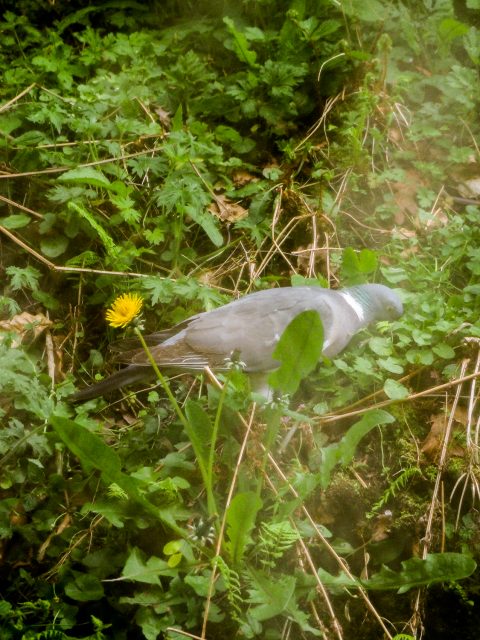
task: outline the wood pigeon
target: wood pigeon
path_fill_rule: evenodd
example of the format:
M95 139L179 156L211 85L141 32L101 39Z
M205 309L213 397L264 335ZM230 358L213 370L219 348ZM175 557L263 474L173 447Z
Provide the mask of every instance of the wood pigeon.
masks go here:
M323 356L333 357L345 348L355 333L375 321L397 319L404 311L398 295L391 289L381 284L364 284L335 291L314 286L285 287L255 292L213 310L195 315L169 329L148 335L145 339L154 358L159 367L179 371L200 372L207 366L216 371L226 371L234 359L244 363L244 370L254 378L263 377L264 383L267 374L279 365L271 356L278 341L290 321L304 310L315 310L320 315L324 330ZM118 341L112 348L117 353L115 360L129 366L99 382L74 393L70 399L74 401L82 401L102 395L129 384L152 378L153 372L145 352L136 338Z

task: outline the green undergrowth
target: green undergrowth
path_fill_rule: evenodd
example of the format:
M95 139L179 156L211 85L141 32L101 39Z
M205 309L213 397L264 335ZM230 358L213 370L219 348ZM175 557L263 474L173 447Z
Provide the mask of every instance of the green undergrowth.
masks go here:
M423 2L246 1L218 3L12 3L0 20L0 55L4 71L0 99L2 277L0 361L0 639L181 639L187 634L204 638L418 638L476 637L478 626L478 431L477 386L469 377L478 374L480 242L478 127L480 42L476 0ZM396 288L405 306L404 317L356 335L347 350L331 360L320 357L323 333L316 316L301 314L283 336L276 356L284 365L270 378L278 396L264 406L236 364L216 382L206 376L175 376L156 388L72 405L67 398L76 389L114 371L107 345L124 334L105 325L105 307L126 290L145 298L144 332L162 329L256 289L303 284L337 287L376 281Z

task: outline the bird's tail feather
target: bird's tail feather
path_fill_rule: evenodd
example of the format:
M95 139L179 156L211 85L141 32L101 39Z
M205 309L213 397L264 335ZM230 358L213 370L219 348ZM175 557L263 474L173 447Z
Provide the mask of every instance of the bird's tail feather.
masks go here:
M69 400L73 402L83 401L98 397L109 393L121 387L135 383L150 378L153 370L149 367L136 365L131 365L122 369L101 381L79 390L70 396Z

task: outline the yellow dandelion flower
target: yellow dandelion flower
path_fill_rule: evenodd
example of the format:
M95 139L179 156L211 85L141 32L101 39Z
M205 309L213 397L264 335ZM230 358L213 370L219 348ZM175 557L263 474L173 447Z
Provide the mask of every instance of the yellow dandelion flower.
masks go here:
M109 309L106 312L105 316L108 323L113 327L118 328L127 326L140 312L143 304L143 299L137 294L125 293L116 298Z

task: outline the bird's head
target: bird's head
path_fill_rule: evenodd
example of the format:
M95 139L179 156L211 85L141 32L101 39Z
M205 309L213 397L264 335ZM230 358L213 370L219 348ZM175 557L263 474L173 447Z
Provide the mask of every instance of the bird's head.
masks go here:
M397 319L403 315L403 305L397 293L389 287L379 284L366 284L352 287L347 290L362 307L368 322L379 320L393 320Z

